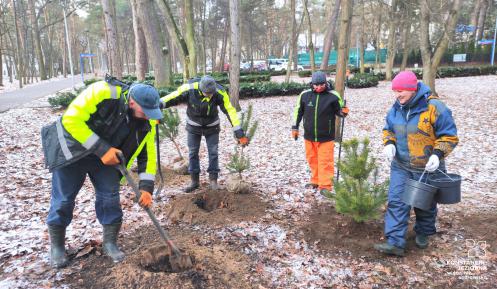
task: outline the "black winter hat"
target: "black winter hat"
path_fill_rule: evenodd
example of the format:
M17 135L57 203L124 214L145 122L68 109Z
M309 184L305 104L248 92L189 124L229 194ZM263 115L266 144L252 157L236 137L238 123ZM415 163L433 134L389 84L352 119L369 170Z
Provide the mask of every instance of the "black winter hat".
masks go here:
M199 89L204 93L208 93L208 94L217 92L216 91L216 83L214 79L210 76L206 75L201 78L199 85Z
M326 82L326 74L324 72L320 71L317 71L312 74L312 78L311 83L314 84L321 84Z

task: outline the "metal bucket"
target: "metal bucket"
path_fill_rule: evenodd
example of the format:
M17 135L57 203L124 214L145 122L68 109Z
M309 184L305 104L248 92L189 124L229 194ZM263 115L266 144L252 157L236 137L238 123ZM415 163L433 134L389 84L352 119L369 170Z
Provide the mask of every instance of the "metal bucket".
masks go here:
M432 206L434 199L435 195L437 192L437 187L426 183L421 182L424 172L423 173L418 181L412 179L408 179L405 184L404 191L402 197L402 201L410 206L418 208L424 210L429 210Z
M435 197L436 202L442 204L453 204L457 203L461 201L461 176L457 174L447 174L441 171L439 171L443 174L430 175L428 179L428 183L434 186L438 187L438 192Z

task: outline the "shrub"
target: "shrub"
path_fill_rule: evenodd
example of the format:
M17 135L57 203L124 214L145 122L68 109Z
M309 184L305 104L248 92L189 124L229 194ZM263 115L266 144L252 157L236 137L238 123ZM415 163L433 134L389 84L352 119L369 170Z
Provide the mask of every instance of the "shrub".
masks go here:
M310 70L301 70L303 71L298 71L298 76L301 77L310 77L312 75L312 71Z
M359 73L355 73L353 77L349 79L347 83L347 87L352 88L361 88L374 87L378 85L379 79L378 77L373 74L364 73L364 74Z
M237 145L235 152L231 154L230 161L227 165L228 170L232 173L238 173L240 181L242 178L241 173L246 170L250 168L250 161L248 157L244 155L244 148L239 149ZM253 109L252 105L249 105L247 112L242 112L240 121L240 125L247 137L251 140L253 139L255 132L258 126L258 120L252 122L252 115Z
M89 78L91 79L84 80L84 85L87 86L91 85L91 84L102 80L103 79L93 78Z
M363 222L372 219L377 219L380 215L380 207L386 202L387 194L388 182L377 184L377 177L378 173L377 166L374 158L370 156L369 139L365 138L360 142L355 138L342 143L345 152L343 160L338 163L342 178L335 185L336 195L328 194L326 197L335 199L336 203L335 205L337 212L351 216L355 222ZM374 170L374 182L370 184L369 179Z
M179 132L179 126L181 121L178 112L177 108L169 108L164 110L163 111L163 119L161 123L160 128L159 134L161 138L168 138L174 145L178 153L179 159L183 159L179 146L176 140Z
M240 98L258 97L273 96L293 95L298 94L304 90L309 88L308 84L297 83L293 82L286 83L264 82L260 83L259 82L255 83L240 83L239 94Z
M49 97L48 100L49 103L52 108L67 108L71 102L75 99L77 95L73 92L72 91L68 91L66 92L59 92L53 97Z

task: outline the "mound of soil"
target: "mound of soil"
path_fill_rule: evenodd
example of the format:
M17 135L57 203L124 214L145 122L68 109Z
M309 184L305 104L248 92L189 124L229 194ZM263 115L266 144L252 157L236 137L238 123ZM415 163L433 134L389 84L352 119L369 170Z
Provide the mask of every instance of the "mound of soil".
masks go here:
M161 249L168 250L160 243L158 235L153 227L146 227L133 232L129 237L120 239L121 246L127 256L123 263L115 264L107 257L94 254L83 260L79 260L81 268L78 272L67 277L64 283L71 284L71 288L233 288L236 281L236 288L257 288L258 285L249 280L254 270L248 257L242 253L226 247L219 243L212 243L208 246L202 245L208 237L198 235L198 233L187 228L174 228L169 230L170 234L175 237L175 241L194 261L194 267L190 270L177 273L171 273L166 260L153 268L144 266L144 263L158 261L149 259L154 250ZM167 256L168 252L161 254Z
M207 189L202 189L193 194L175 196L167 205L165 211L166 211L168 220L174 223L179 222L190 224L208 223L211 224L228 224L237 223L243 221L255 221L264 215L270 205L261 200L259 196L255 194L246 194L242 195L231 193L224 189L214 191Z

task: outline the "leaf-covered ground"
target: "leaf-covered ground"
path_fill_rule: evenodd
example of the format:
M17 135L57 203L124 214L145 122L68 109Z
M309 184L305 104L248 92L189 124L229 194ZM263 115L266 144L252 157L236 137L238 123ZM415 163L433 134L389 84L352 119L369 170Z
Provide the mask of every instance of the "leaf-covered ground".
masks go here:
M206 288L425 288L493 288L497 277L497 176L497 151L495 145L497 110L496 76L437 79L437 89L443 101L451 108L458 127L460 143L448 159L448 171L462 175L463 201L456 205L440 205L438 224L438 234L431 239L431 246L425 250L415 249L412 231L408 235L407 258L384 257L371 249L373 243L382 241L383 220L371 221L362 225L352 224L349 219L336 213L332 203L313 191L304 189L309 174L302 140L294 141L290 137L291 117L296 97L276 97L242 101L243 108L253 103L255 117L259 119L259 127L255 137L246 151L250 156L252 167L244 176L254 184L250 195L231 196L226 205L208 213L192 204L192 196L181 193L181 189L188 181L188 177L168 173L164 191L156 200L154 210L163 225L186 251L195 258L195 269L183 273L151 272L140 266L141 254L150 247L160 244L158 235L141 209L132 203L130 188L123 187L121 200L125 216L120 242L128 256L124 263L115 265L100 253L101 229L95 216L93 189L88 181L78 196L73 222L68 229L67 243L71 259L70 266L57 272L48 266L48 237L44 221L49 207L51 175L44 168L39 134L41 127L61 115L46 106L46 98L0 115L0 288L34 288L47 287L70 288L135 287ZM382 157L381 131L386 112L394 101L388 82L381 82L377 88L349 90L345 93L351 112L345 123L344 138L370 137L373 156L377 157L382 180L388 177L389 167ZM220 142L220 163L223 168L234 148L235 141L225 117L221 116L223 129ZM173 144L166 140L161 146L162 163L167 166L177 154ZM204 171L207 167L207 149L202 143L201 162ZM480 241L480 249L474 258L474 243L470 240ZM186 132L181 128L179 142L186 144ZM227 173L223 169L220 182L224 183ZM207 177L205 173L200 177L206 187ZM184 115L185 107L179 105L180 115Z

